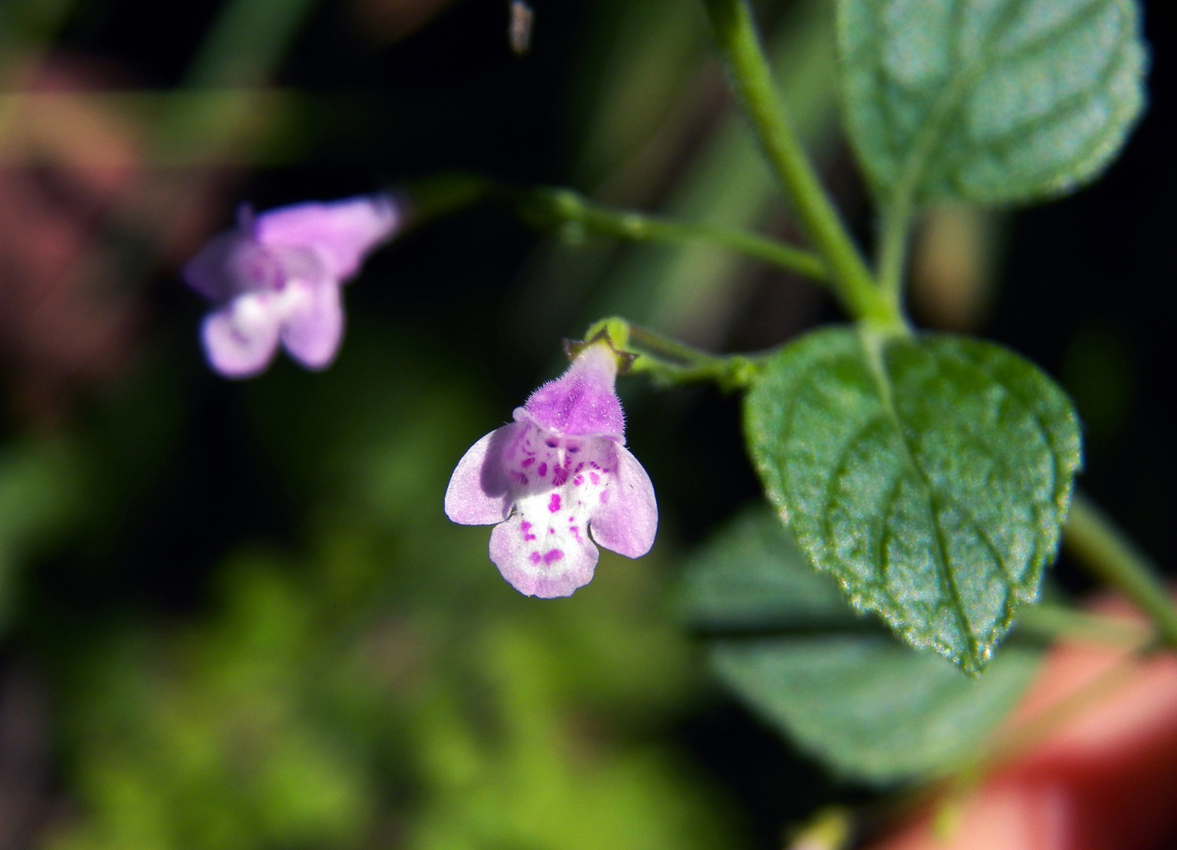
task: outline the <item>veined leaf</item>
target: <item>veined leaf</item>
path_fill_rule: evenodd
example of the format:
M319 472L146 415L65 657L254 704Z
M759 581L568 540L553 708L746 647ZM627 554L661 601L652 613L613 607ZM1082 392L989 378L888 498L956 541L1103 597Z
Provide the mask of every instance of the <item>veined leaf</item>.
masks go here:
M1146 55L1135 0L838 0L838 34L843 101L850 136L867 174L884 201L894 193L921 201L958 199L993 204L1025 201L1066 192L1093 178L1113 159L1143 108Z
M880 340L847 327L814 332L789 346L771 362L746 400L745 423L749 447L768 494L814 566L833 575L856 607L876 612L912 647L931 647L971 673L983 669L995 644L1010 627L1017 606L1037 597L1044 567L1054 559L1081 453L1078 425L1069 400L1055 384L1032 365L999 346L963 337L929 334L910 339Z
M832 577L814 572L788 532L765 506L740 517L697 554L686 572L678 599L681 616L694 628L729 635L707 641L710 659L723 682L768 722L843 776L883 784L935 774L974 754L1022 695L1039 663L1040 651L1023 647L1005 647L981 678L967 676L932 653L914 650L897 643L873 617L854 616L844 604Z

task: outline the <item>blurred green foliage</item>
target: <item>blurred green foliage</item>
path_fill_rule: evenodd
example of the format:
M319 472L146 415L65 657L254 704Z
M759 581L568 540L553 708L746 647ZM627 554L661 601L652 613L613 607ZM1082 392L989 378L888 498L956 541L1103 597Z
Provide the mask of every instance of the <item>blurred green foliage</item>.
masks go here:
M876 616L852 613L832 577L815 572L791 535L765 505L748 510L727 525L693 556L678 594L678 608L685 623L708 636L709 657L719 677L755 711L842 776L882 786L948 774L976 756L1029 685L1042 657L1040 650L1026 646L1004 646L981 677L971 677L944 663L935 653L913 650L887 634Z
M439 509L445 481L474 429L495 425L474 387L402 329L359 322L350 332L347 355L326 375L306 375L288 367L243 389L260 451L267 452L306 511L305 531L292 551L261 542L244 544L218 568L213 610L178 623L132 623L70 648L62 707L69 768L80 808L76 819L56 827L46 846L55 850L381 846L390 842L427 850L494 846L580 850L603 845L638 850L724 847L727 840L715 802L674 749L657 741L694 687L685 640L658 613L659 562L604 557L591 593L553 603L520 597L498 578L486 555L487 529L454 529Z
M81 478L74 449L65 442L28 441L0 446L0 635L6 630L14 599L16 569L68 528L79 512L82 495L80 489Z
M489 529L455 527L442 516L442 492L456 459L523 399L491 398L490 381L521 384L528 341L547 354L590 319L614 312L710 347L723 348L752 289L746 260L706 247L551 246L509 287L519 256L487 256L504 235L480 218L456 240L447 222L427 258L392 282L370 272L349 291L349 330L341 360L326 374L305 374L284 361L250 384L222 385L196 361L195 307L168 270L159 322L125 374L102 389L56 441L9 435L0 447L0 620L5 652L40 665L52 702L55 812L37 843L49 850L405 847L414 850L684 850L741 845L724 803L680 749L678 727L704 693L687 638L663 611L664 583L675 571L673 498L697 502L710 523L733 507L720 493L742 457L732 411L727 450L664 419L635 437L666 457L663 543L638 563L604 553L592 586L565 601L524 599L499 579L487 556ZM788 214L723 86L698 4L679 0L613 0L540 9L532 57L517 60L493 32L510 72L480 57L489 26L467 43L439 17L438 38L376 48L308 0L237 0L209 4L208 28L173 89L90 92L78 101L128 118L145 133L147 166L306 165L366 156L358 177L311 165L253 178L265 202L374 189L380 179L457 166L448 139L464 139L475 167L541 182L554 176L522 116L574 106L575 137L556 176L601 201L667 211L692 221L789 231ZM1037 654L1011 646L978 683L934 657L899 646L852 612L832 583L812 571L776 517L765 512L742 519L692 561L681 601L690 625L707 633L718 676L764 718L841 775L879 784L928 775L970 755L1018 696L1036 666ZM823 167L839 160L833 8L823 0L760 4L770 52L800 135ZM1098 335L1076 338L1066 370L1095 435L1117 433L1132 396L1128 355ZM121 4L0 0L0 64L46 47L79 9L92 22ZM560 16L593 23L584 56L542 60ZM818 316L791 303L767 312L772 342ZM163 213L129 243L145 276L164 252L152 243ZM579 63L578 77L543 88L528 79ZM521 91L518 102L487 97L475 76ZM766 805L776 831L789 802L774 788ZM168 534L179 509L201 539ZM673 474L687 466L702 484L673 491ZM853 211L855 188L842 174L839 188ZM235 508L251 515L237 527L225 518ZM0 92L0 113L22 98Z

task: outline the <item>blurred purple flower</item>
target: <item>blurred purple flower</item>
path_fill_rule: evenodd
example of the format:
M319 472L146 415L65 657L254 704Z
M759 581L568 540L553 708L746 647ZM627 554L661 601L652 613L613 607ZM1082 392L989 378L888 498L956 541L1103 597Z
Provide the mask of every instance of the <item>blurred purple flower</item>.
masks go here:
M516 421L487 434L470 448L453 472L445 498L445 512L452 521L463 524L497 524L491 534L490 557L507 581L523 594L547 598L568 596L591 580L599 556L595 543L632 559L647 554L655 539L658 515L653 487L643 467L624 446L624 416L614 388L619 356L605 337L584 347L563 376L540 387L514 415Z
M289 354L306 368L316 370L328 367L338 352L344 324L340 286L356 274L366 255L392 236L404 222L404 209L392 196L380 194L324 203L304 203L274 209L255 216L248 204L238 209L238 227L214 237L183 269L184 278L192 288L212 301L215 309L204 320L201 337L211 366L227 378L247 378L265 371L280 342Z

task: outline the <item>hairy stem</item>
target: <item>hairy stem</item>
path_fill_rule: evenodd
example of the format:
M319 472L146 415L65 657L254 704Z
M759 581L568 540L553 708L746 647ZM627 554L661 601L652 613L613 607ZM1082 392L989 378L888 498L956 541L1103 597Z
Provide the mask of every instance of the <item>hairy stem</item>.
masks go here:
M857 319L891 332L907 332L906 323L897 306L880 291L833 204L822 187L815 171L793 130L784 107L774 87L771 72L755 29L747 0L704 0L713 28L718 48L737 96L769 163L796 209L806 232L828 268L834 289L847 310Z
M602 329L608 330L615 343L619 342L626 351L637 355L630 372L645 374L658 383L666 385L713 381L725 390L742 389L751 386L760 368L760 358L744 356L715 356L698 350L645 328L630 324L621 319L611 318L595 323L589 330L585 338L591 338Z
M677 244L707 242L823 283L828 283L829 276L824 261L813 252L744 230L684 222L595 203L571 189L544 187L518 189L475 174L451 173L437 175L414 182L408 188L415 224L450 214L486 201L496 200L513 206L522 219L538 228L562 230L566 235L592 235L638 242Z
M638 242L657 242L679 244L698 242L709 242L820 282L828 281L827 269L821 258L809 251L785 244L777 240L738 229L675 221L667 218L618 209L594 203L570 190L536 189L529 194L536 214L583 227L587 233Z

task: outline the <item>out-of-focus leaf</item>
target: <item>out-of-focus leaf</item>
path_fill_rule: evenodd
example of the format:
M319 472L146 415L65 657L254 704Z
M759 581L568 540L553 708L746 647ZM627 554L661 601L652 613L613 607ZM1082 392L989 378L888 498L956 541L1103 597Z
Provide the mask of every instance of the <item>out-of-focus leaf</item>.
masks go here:
M899 645L870 619L854 618L840 601L835 581L811 569L786 530L766 508L758 508L736 519L696 556L687 571L679 601L683 618L702 631L721 628L730 634L707 641L710 659L722 681L753 709L804 749L844 776L873 783L885 783L933 775L975 751L1012 708L1036 669L1039 653L1025 648L1005 648L981 678L969 677L934 655Z
M980 679L972 679L931 654L911 650L882 635L831 636L748 641L715 641L710 655L721 678L767 720L784 729L805 750L816 755L837 771L857 779L881 783L933 775L971 754L1006 716L1026 688L1039 662L1038 653L1022 648L1006 648Z
M1025 201L1066 192L1092 179L1114 158L1143 107L1146 57L1135 0L839 0L838 29L843 100L851 139L872 183L881 195L908 194L920 201L958 199L992 204Z
M1081 452L1077 419L1065 394L1034 366L999 346L963 337L926 335L911 339L878 340L849 329L831 329L813 333L790 345L771 362L746 400L746 428L751 451L767 492L815 567L833 574L856 607L878 612L898 635L915 647L931 647L969 672L979 671L1012 623L1018 605L1036 599L1044 568L1055 556Z
M66 445L25 443L7 446L0 450L0 631L5 627L11 603L13 574L31 549L62 528L76 516L81 498L81 477L72 451Z
M51 40L77 5L77 0L7 0L0 8L0 45L6 52L14 47L40 46ZM11 57L1 56L0 63Z
M761 631L782 628L793 630L808 627L854 626L865 621L848 607L835 582L813 570L792 536L766 509L748 512L735 519L719 539L709 546L682 578L676 600L680 613L694 628L710 632Z

